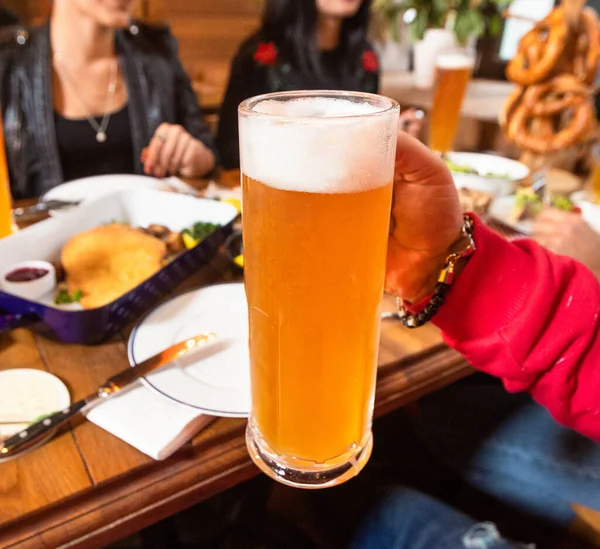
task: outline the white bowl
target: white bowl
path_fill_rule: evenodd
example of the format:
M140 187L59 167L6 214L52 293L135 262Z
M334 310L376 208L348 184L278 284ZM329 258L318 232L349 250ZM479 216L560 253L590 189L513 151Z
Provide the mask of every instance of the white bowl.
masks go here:
M516 189L516 183L529 175L530 169L521 162L499 156L490 154L459 152L452 152L447 154L448 159L457 164L468 166L477 171L479 175L456 172L452 173L457 188L468 188L484 192L493 196L506 196L514 193ZM506 174L507 178L489 176L485 174Z
M582 217L590 226L596 232L600 233L600 204L595 203L587 191L584 190L573 193L571 197L572 202L582 210Z
M56 274L54 266L50 262L38 260L29 260L14 264L4 270L0 276L0 288L5 292L30 300L37 300L53 291L56 287ZM31 268L44 270L47 272L41 277L31 281L15 282L7 281L7 276L14 271L26 268Z

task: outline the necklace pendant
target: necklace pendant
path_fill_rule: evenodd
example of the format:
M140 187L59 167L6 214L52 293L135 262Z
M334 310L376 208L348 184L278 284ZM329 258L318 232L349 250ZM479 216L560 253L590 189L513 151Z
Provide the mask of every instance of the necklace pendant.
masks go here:
M100 131L96 133L96 138L99 143L103 143L107 140L107 136L105 132L104 131Z

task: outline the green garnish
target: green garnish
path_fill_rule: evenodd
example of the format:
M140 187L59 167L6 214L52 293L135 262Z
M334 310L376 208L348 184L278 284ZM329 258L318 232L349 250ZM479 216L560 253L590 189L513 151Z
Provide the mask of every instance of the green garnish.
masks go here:
M448 158L446 158L445 161L448 168L453 172L470 174L479 175L477 171L471 167L466 165L462 165L452 161Z
M527 208L530 216L535 217L541 212L544 206L544 203L541 197L530 188L522 188L517 191L515 201L516 207L520 209ZM550 199L550 206L551 206L557 209L569 212L573 210L574 206L569 197L563 196Z
M83 298L83 292L79 289L74 291L72 295L65 289L61 289L57 294L54 301L56 305L66 304L70 304L78 302Z
M511 175L508 173L499 173L489 172L485 174L485 177L493 178L498 179L512 179Z
M568 211L569 212L573 210L573 204L569 197L561 196L552 200L552 206L560 210Z
M188 234L198 243L217 230L221 225L208 222L196 222L191 228L182 230L182 234Z
M499 179L511 179L511 175L508 173L500 173L488 172L480 174L477 170L467 165L462 165L454 162L446 157L445 161L448 168L452 171L456 173L462 173L474 175L479 175L483 177Z

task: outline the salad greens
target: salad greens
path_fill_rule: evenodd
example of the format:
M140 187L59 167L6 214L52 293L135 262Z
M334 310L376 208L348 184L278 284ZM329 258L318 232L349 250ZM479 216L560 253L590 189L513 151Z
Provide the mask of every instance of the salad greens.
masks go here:
M459 173L469 174L498 179L511 179L511 175L507 173L499 173L489 172L481 173L472 167L468 165L464 164L459 164L455 162L448 158L444 158L445 162L447 166L452 172Z
M195 222L191 228L185 229L181 232L182 236L186 234L190 236L197 244L203 240L212 233L217 230L220 226L219 224L215 224L208 222Z
M79 289L74 291L72 296L67 289L61 289L57 294L54 301L56 305L66 304L70 304L79 302L83 296L83 292Z

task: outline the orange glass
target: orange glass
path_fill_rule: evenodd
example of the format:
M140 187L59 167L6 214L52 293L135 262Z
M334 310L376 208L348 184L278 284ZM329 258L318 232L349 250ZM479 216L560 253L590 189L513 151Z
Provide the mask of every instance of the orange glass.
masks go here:
M0 238L8 236L12 233L13 218L12 215L12 204L5 149L2 120L0 114Z
M462 103L474 68L474 56L469 50L458 50L442 54L436 59L436 71L433 103L430 118L429 145L432 150L444 154L451 150L460 118Z
M247 437L250 455L262 470L280 482L295 486L317 488L338 484L356 475L367 462L372 446L371 425L379 338L380 312L389 226L396 133L399 110L394 101L374 95L327 92L294 92L254 98L241 105L240 114L245 282L249 308L252 408Z

